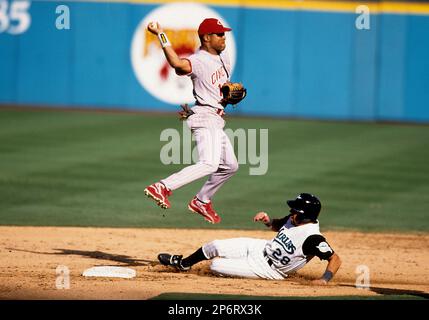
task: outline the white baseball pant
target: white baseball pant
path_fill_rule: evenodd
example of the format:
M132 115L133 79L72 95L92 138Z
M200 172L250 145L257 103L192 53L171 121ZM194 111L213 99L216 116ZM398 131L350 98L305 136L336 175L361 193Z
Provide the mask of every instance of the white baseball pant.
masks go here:
M273 279L280 280L285 278L282 275L270 266L264 256L263 251L268 241L267 240L250 238L234 238L223 240L215 240L202 246L203 252L207 259L217 258L212 261L210 269L214 272L221 275L259 279Z
M191 109L195 113L188 118L187 123L193 134L195 139L198 152L198 161L196 164L186 167L180 171L160 181L171 190L177 189L191 182L208 175L210 176L197 195L197 198L207 203L217 191L238 169L238 163L232 146L228 137L223 130L225 123L224 119L217 114L214 108L200 106L196 106Z

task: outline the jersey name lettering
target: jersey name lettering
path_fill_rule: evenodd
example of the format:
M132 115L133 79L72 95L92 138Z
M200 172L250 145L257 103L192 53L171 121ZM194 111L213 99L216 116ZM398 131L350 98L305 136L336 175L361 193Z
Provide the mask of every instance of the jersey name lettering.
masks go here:
M295 252L296 248L293 243L291 239L290 239L283 233L279 232L276 237L274 241L275 241L281 245L288 254L292 254Z
M213 86L220 78L225 77L225 71L223 66L222 66L211 75L211 79Z

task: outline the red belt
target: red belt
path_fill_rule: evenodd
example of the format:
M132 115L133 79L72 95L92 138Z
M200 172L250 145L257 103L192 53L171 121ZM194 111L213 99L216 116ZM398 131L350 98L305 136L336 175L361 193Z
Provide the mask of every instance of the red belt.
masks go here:
M225 113L224 109L222 109L216 108L208 104L202 104L197 101L196 102L195 106L206 106L211 107L216 109L216 113L220 116L222 117L226 114Z
M225 115L225 111L222 109L216 109L216 113L220 116L223 117Z

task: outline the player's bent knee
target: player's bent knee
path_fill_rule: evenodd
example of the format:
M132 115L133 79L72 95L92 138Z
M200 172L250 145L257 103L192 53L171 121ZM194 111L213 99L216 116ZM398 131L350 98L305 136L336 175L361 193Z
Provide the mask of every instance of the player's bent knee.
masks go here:
M207 259L212 259L218 256L219 254L218 245L219 247L219 242L218 240L214 240L204 245L202 249Z
M230 169L229 170L233 173L237 172L239 168L239 166L238 162L234 162L236 163L232 163L230 166Z

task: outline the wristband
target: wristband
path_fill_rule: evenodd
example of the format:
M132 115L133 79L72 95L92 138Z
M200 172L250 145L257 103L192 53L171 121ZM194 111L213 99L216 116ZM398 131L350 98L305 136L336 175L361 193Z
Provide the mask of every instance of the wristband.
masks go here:
M327 282L328 282L332 279L333 275L334 274L330 271L327 271L323 274L322 279L325 280Z
M164 48L168 46L171 46L171 44L168 39L167 35L163 32L162 32L158 34L158 38L163 49Z

